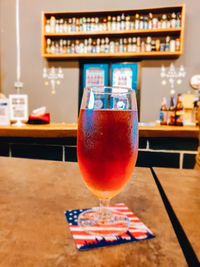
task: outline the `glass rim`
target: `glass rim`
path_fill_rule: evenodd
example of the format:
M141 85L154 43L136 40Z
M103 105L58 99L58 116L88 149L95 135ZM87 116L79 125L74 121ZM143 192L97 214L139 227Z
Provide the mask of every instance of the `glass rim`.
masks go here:
M102 94L106 94L110 95L115 94L132 94L134 93L135 95L135 90L127 87L119 86L88 86L84 88L84 90L91 91L94 93ZM97 90L101 88L115 89L119 91L104 92L106 91L102 92ZM125 89L124 90L124 91L121 90Z

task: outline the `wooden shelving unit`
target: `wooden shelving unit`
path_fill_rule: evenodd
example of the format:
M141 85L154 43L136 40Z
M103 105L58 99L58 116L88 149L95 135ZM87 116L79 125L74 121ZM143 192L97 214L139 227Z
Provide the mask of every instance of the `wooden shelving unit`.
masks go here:
M41 52L42 57L47 58L68 58L72 59L87 58L94 58L92 57L99 58L130 58L134 57L141 58L161 58L176 57L180 56L183 52L184 21L185 19L185 5L178 6L162 7L145 9L129 10L96 11L92 12L43 12L42 15ZM96 17L101 18L107 18L107 16L120 16L122 13L133 17L137 14L144 16L149 14L151 12L155 17L159 17L165 14L180 13L180 27L172 28L139 29L111 31L99 31L91 32L93 31L83 32L64 32L60 33L56 32L45 32L45 26L48 20L53 16L58 20L61 19L66 20L74 18L79 18L86 17L92 18ZM47 53L47 39L50 39L56 42L60 40L60 39L73 41L77 40L82 41L85 39L92 38L92 39L103 38L107 37L114 40L118 38L140 37L144 39L149 36L152 38L163 39L167 37L165 36L170 36L170 38L177 38L180 42L180 49L172 52L168 51L154 51L146 52L142 51L138 52L125 52L121 53L117 52L109 53L111 52L101 53Z
M107 58L117 58L128 57L126 58L133 57L142 57L140 58L149 57L162 57L169 56L167 57L176 56L180 56L181 54L181 52L180 51L176 52L162 52L160 51L156 52L152 51L154 52L143 52L135 53L131 52L121 53L89 53L81 54L77 53L71 54L44 54L43 56L47 58L88 58L97 57L102 58L100 57Z
M95 35L93 36L104 35L102 36L109 35L120 35L122 34L127 35L131 35L146 34L144 35L153 34L151 35L158 33L162 35L170 32L171 33L181 32L182 30L182 28L180 26L179 28L175 28L157 29L147 29L133 30L115 31L94 32L82 32L64 33L44 33L45 38L46 37L51 36L60 36L64 37L69 36L90 36Z

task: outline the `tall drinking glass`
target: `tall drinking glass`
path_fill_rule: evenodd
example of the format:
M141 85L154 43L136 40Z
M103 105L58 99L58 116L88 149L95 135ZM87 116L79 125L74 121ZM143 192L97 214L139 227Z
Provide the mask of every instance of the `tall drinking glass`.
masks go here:
M116 211L112 210L109 206L109 202L111 198L119 193L128 181L134 169L137 157L138 149L138 120L136 99L134 90L117 87L89 87L84 90L78 123L77 146L77 152L79 167L83 178L88 188L100 199L100 206L86 211L80 214L78 218L78 223L85 231L93 234L102 236L117 235L127 231L129 226L129 221L128 217Z

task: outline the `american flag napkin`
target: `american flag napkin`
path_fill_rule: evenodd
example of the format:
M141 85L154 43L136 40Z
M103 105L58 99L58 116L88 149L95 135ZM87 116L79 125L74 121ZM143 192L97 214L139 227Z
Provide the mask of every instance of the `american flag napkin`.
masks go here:
M105 238L98 236L93 235L86 232L80 227L79 227L77 223L79 214L88 209L67 210L65 213L72 235L76 245L77 249L81 251L89 249L109 246L132 242L137 241L145 240L155 238L155 237L152 233L139 219L125 204L121 203L119 204L112 205L109 207L122 213L128 217L130 221L130 226L127 232L122 234L118 236L110 236ZM104 230L103 228L98 230Z

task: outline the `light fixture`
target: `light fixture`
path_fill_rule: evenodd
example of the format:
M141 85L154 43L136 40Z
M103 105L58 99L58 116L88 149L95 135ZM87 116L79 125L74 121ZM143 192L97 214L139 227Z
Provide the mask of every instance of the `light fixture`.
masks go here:
M163 64L161 67L161 71L160 75L161 79L161 83L162 85L166 85L168 80L168 82L169 82L171 90L170 89L170 94L175 94L175 91L174 87L176 82L179 86L182 82L182 79L185 77L186 73L182 64L179 69L175 67L173 63L172 62L169 68L165 68Z
M60 80L64 78L64 75L62 71L62 68L60 67L56 69L55 67L48 68L44 67L46 68L43 68L43 77L45 80L44 85L47 86L48 86L50 82L51 88L51 93L54 94L56 93L56 85L60 85L61 81Z

